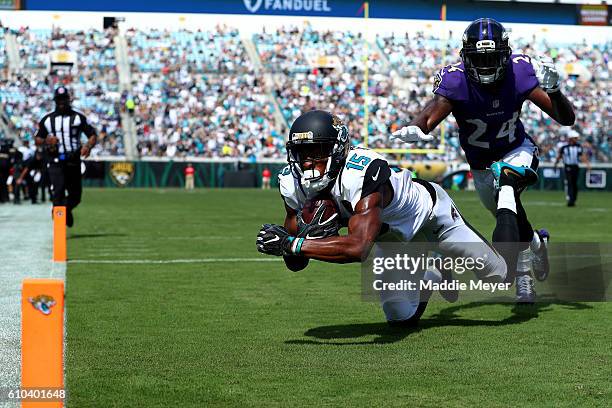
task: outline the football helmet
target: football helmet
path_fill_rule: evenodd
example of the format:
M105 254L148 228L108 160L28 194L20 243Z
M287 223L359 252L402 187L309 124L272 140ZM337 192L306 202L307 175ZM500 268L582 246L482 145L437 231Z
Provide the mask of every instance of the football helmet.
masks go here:
M330 185L337 177L348 155L349 145L348 129L338 117L328 112L320 110L314 110L305 113L298 117L291 126L286 147L290 167L293 175L299 182L302 192L309 198L313 197ZM322 174L313 164L306 169L302 167L306 159L313 161L327 160L325 170Z
M463 49L459 52L468 76L473 81L482 84L491 84L500 80L504 77L512 51L508 44L509 34L501 24L495 20L490 18L481 18L473 22L468 26L463 35Z

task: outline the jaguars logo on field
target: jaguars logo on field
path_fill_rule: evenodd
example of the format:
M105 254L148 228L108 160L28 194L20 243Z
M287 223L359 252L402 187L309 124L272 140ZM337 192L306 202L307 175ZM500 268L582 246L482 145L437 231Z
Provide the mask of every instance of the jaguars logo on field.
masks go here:
M51 309L56 303L53 297L48 295L39 295L35 297L30 297L28 300L36 310L38 310L45 315L49 315L51 313Z
M115 184L120 187L125 187L130 183L133 178L135 170L134 164L129 162L114 162L110 164L109 173L110 177Z

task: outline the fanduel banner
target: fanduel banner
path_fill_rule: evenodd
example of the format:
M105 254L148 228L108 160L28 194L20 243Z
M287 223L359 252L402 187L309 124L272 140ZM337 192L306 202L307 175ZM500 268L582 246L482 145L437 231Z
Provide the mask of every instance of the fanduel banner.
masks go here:
M363 14L363 1L357 0L229 0L216 2L197 0L177 0L170 2L166 0L134 0L126 2L122 0L109 0L102 3L98 2L84 2L80 0L58 0L50 4L47 0L28 0L26 8L32 10L71 10L94 11L131 11L154 12L182 12L193 13L275 15L315 16L338 17L356 17Z
M318 13L331 13L332 11L331 5L332 1L324 0L243 0L245 6L248 11L254 14L260 12L264 12L267 14L271 12L278 11L289 12L294 11L298 12L302 11Z
M217 14L272 15L334 17L364 17L364 0L233 0L215 1L193 0L107 0L103 2L76 0L28 0L23 7L28 10L74 11L135 12L207 13ZM506 22L535 23L577 24L576 6L569 4L522 3L510 2L506 3L482 1L475 8L473 0L455 0L447 3L446 16L448 20L470 21L483 16L491 16ZM369 18L394 18L439 20L442 1L370 0L369 5Z

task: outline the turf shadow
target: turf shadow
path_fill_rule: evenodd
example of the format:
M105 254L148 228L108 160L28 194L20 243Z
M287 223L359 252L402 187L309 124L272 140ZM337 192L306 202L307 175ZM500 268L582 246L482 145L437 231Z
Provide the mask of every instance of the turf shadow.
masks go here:
M429 317L421 319L417 327L411 328L403 328L391 327L386 323L363 323L323 326L313 328L306 331L303 335L311 339L303 339L289 340L284 343L288 344L339 345L337 346L350 345L386 344L398 342L415 333L432 328L453 326L462 327L480 326L493 327L520 324L538 317L540 313L548 311L552 305L559 305L574 310L592 309L592 306L583 303L558 301L553 299L542 299L536 304L518 306L512 303L471 302L448 307ZM507 317L500 320L480 320L460 318L458 312L483 307L489 307L493 305L500 305L508 307L512 313ZM377 336L373 340L357 341L359 338Z
M123 237L127 236L127 234L117 233L93 233L91 234L74 234L67 237L68 240L76 239L91 238L113 237Z

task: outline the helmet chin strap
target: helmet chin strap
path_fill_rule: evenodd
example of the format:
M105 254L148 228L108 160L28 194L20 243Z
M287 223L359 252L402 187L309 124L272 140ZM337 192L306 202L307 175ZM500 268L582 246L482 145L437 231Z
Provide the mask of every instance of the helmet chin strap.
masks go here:
M300 180L300 184L304 193L308 198L312 197L322 190L327 187L332 180L328 175L331 164L331 160L332 159L328 158L325 172L322 177L321 174L317 169L306 170L302 172L302 176Z
M328 175L324 175L324 176L317 180L308 180L302 177L301 184L302 190L307 198L311 198L327 187L332 180Z

